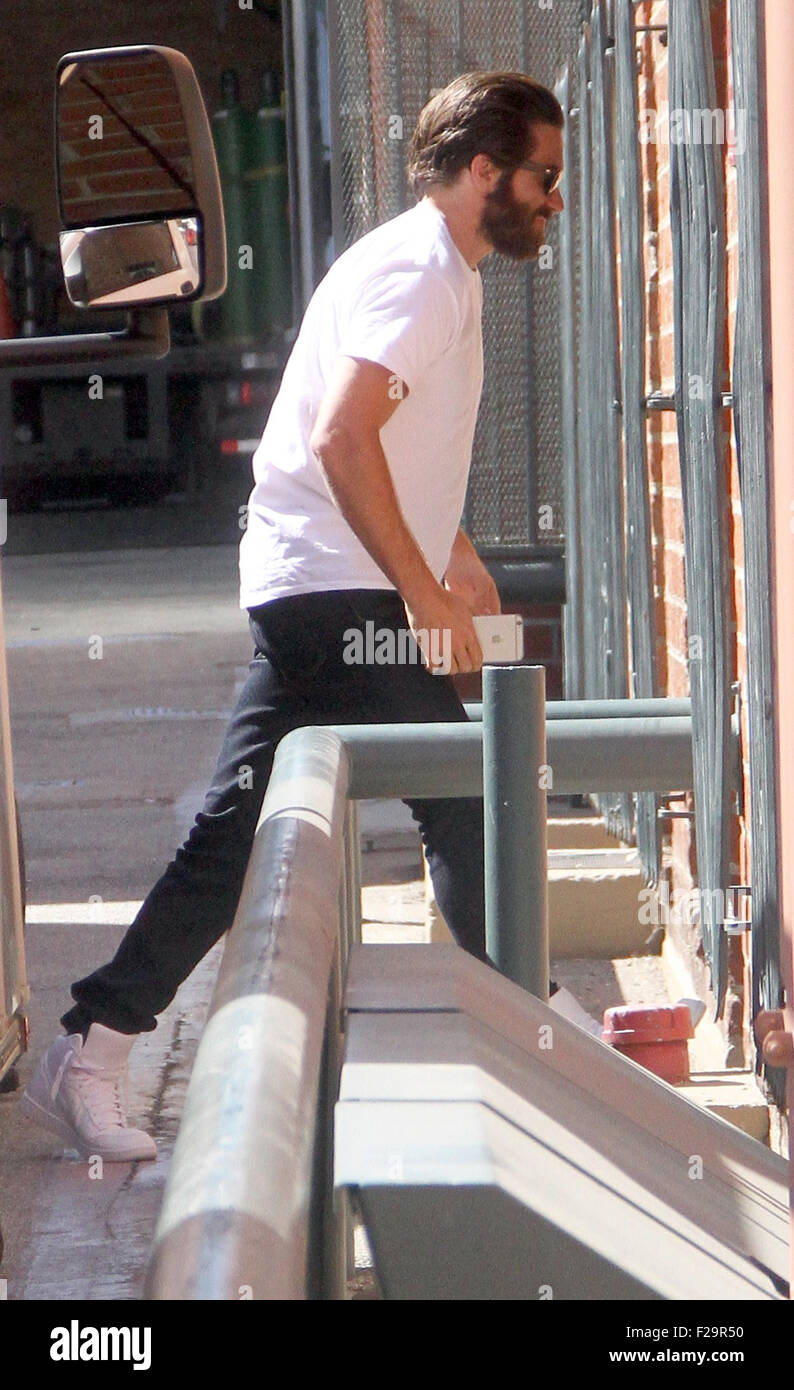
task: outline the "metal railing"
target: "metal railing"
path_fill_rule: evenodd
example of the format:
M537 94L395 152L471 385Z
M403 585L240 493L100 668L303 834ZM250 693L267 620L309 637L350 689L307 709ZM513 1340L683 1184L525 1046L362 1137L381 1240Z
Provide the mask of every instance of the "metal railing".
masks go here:
M719 1010L727 988L727 940L722 921L713 916L714 890L724 890L731 880L730 841L732 806L727 766L732 702L732 662L728 612L729 586L727 523L730 510L726 479L722 389L725 342L725 267L724 182L720 152L716 144L670 141L672 264L673 268L675 391L685 548L690 689L693 706L693 752L695 771L695 835L698 883L707 904L700 926ZM670 110L686 112L718 109L709 12L701 0L677 0L669 12Z
M567 117L575 122L576 138L566 133L566 164L574 153L578 162L578 187L565 186L568 212L561 227L563 299L561 317L565 391L569 394L562 411L567 448L565 496L577 502L566 547L567 601L573 606L566 616L566 691L589 698L623 699L629 696L627 616L628 601L624 533L622 461L620 443L618 324L615 231L613 56L608 8L598 0L580 42L574 83L565 69L558 93L568 96ZM625 840L634 838L633 807L628 794L597 799L610 831ZM648 879L655 878L658 864L645 852L642 858Z
M560 188L566 210L559 227L561 303L569 308L560 315L561 341L561 435L563 459L563 495L566 537L565 560L565 601L563 611L563 635L565 694L570 699L580 699L585 693L583 661L583 621L581 552L585 522L579 490L576 465L578 444L576 403L577 359L576 309L578 292L573 228L578 224L576 209L576 190L578 182L574 165L578 151L577 142L572 138L571 123L581 114L571 103L571 73L567 66L554 90L566 118L563 130L563 175Z
M545 719L544 769L536 768L545 714L542 668L485 669L486 704L482 723L341 726L297 729L279 742L235 919L229 934L208 1021L196 1056L150 1261L145 1296L154 1300L343 1298L351 1231L345 1206L334 1207L331 1176L332 1111L338 1075L341 982L350 942L360 939L360 879L355 799L486 795L486 932L489 948L510 977L545 996L548 978L545 895L530 891L545 857L545 792L530 771L552 771L554 792L635 789L672 792L692 786L691 719L685 714L590 718L586 703L574 718Z
M780 966L780 912L777 873L776 766L773 720L774 696L770 594L772 590L769 526L769 496L771 417L771 373L767 171L763 13L754 0L730 0L735 110L738 118L743 115L745 138L737 142L736 153L739 275L733 374L736 442L742 508L746 582L747 700L749 730L749 803L752 898L752 1012L778 1008L783 1001ZM778 1105L785 1106L785 1072L781 1069L766 1069Z
M625 483L625 554L632 696L642 699L659 696L646 429L644 402L646 367L646 317L642 250L643 227L636 62L635 16L632 0L616 0L614 20L615 104L615 146L619 216L621 328L621 410ZM640 794L635 801L635 835L648 882L657 883L661 866L661 841L656 797Z

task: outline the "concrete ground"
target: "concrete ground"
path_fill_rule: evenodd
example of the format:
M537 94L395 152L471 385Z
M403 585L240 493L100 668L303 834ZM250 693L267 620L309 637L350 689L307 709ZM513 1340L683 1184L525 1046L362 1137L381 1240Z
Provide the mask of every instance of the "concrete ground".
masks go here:
M70 1003L70 984L111 957L129 920L189 829L211 776L226 718L251 656L246 618L237 606L235 547L3 557L3 574L15 775L25 845L28 897L26 948L32 996L30 1049L17 1068L22 1085L60 1027L58 1019ZM15 1093L0 1095L0 1213L5 1239L1 1292L9 1299L138 1299L193 1059L207 1011L222 948L219 944L185 983L153 1033L142 1036L130 1056L130 1117L155 1133L160 1151L156 1163L106 1164L101 1177L88 1177L88 1165L65 1156L61 1144L17 1114Z

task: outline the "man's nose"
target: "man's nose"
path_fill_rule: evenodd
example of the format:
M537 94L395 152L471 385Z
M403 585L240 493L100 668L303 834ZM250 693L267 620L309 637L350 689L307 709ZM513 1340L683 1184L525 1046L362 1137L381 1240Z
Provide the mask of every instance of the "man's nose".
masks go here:
M549 197L548 201L556 213L563 212L565 204L559 189L558 187Z

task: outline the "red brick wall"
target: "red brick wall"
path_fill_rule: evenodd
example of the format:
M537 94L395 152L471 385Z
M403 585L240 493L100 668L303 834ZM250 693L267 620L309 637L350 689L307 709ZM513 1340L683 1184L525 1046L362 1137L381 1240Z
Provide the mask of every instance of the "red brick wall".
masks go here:
M62 191L67 220L80 225L135 212L177 212L186 210L192 201L142 142L133 138L124 123L129 121L189 186L195 182L176 83L164 59L153 55L101 66L83 65L62 73L60 95Z

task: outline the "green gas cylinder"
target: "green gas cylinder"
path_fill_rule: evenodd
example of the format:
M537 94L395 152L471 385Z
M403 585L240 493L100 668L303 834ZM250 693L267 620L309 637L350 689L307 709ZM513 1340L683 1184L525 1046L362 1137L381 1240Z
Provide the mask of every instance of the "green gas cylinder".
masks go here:
M293 324L292 275L288 205L289 195L285 112L277 73L267 68L262 75L262 100L249 129L248 162L245 177L249 193L250 235L254 250L256 293L255 320L260 334L281 334Z
M213 303L218 309L203 316L204 331L207 335L229 344L244 346L253 345L260 338L256 308L259 299L257 255L251 241L247 183L244 177L254 117L240 106L238 77L234 70L225 70L221 78L221 108L213 114L211 124L223 196L228 262L227 287L223 295Z

